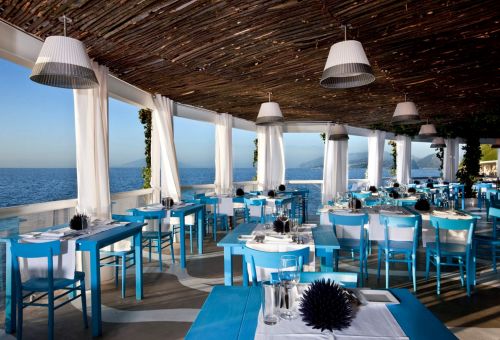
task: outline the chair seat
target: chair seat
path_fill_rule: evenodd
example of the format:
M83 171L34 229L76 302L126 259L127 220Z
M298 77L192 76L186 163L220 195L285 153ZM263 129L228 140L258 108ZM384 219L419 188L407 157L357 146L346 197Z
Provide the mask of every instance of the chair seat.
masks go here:
M142 233L143 237L143 239L157 239L158 237L158 232L152 231L146 231ZM170 237L172 236L172 232L170 231L164 231L166 232L161 232L161 237L164 238L170 236Z
M389 251L393 252L397 252L399 251L403 252L412 251L413 249L413 242L411 241L390 241L389 246L390 244ZM381 249L385 249L385 241L378 241L378 247Z
M49 287L48 278L33 278L28 280L22 284L23 290L27 291L36 292L47 292ZM85 276L84 272L75 271L75 275L74 279L60 278L54 278L54 290L65 288L79 281L84 280Z
M441 243L440 246L440 251L442 256L459 256L466 255L466 245L453 243ZM427 247L431 252L435 253L437 252L436 247L436 243L434 242L427 242Z

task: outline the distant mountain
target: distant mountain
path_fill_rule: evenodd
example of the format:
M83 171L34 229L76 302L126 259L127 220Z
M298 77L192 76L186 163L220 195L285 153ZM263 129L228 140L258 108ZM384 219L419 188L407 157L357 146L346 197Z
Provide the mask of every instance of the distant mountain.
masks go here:
M422 158L412 158L412 169L429 168L438 168L440 164L439 159L433 153ZM349 153L349 160L350 168L366 168L368 161L368 152L358 152L356 153ZM301 168L323 168L323 157L319 157L309 161L301 163L299 166ZM384 155L383 168L390 168L392 165L392 157L387 151Z

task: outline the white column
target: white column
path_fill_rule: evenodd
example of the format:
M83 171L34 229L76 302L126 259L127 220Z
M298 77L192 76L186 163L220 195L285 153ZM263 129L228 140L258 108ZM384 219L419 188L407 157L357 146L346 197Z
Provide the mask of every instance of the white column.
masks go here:
M215 132L215 188L216 194L231 194L233 183L233 168L232 145L232 116L226 113L222 113L216 117Z
M153 190L152 197L152 203L160 203L161 195L161 160L160 141L158 132L157 123L153 118L152 120L151 143L151 172L150 185Z
M260 126L257 128L258 146L257 182L259 190L265 190L272 189L284 183L285 171L284 151L282 133L282 126L278 125L274 125L270 126Z
M74 99L75 121L77 177L78 193L78 210L85 210L94 217L109 218L111 212L109 180L109 155L108 138L109 134L108 123L108 104L107 79L108 69L93 62L93 67L99 83L98 87L91 89L79 90L73 90Z
M153 129L156 129L158 136L160 148L160 169L161 195L164 197L170 197L177 203L181 197L181 193L178 172L176 152L175 148L173 130L173 101L158 94L153 97L154 107L152 115L153 123Z
M323 172L322 197L323 205L334 198L337 193L344 193L347 191L348 175L348 140L336 141L330 141L329 139L331 131L331 125L328 123L325 141L324 163Z
M456 181L456 173L458 169L459 161L459 144L458 139L449 138L445 140L446 148L444 149L443 170L443 181L454 182Z
M396 136L396 149L397 153L396 162L397 163L396 172L397 182L401 184L409 184L410 180L411 166L411 141L410 137L406 136Z
M499 178L500 176L500 148L497 149L497 153L496 170L496 177Z
M385 137L386 133L383 131L377 131L379 130L371 132L373 133L368 137L368 164L367 168L368 178L370 185L377 187L382 186L382 179L383 159L384 151Z

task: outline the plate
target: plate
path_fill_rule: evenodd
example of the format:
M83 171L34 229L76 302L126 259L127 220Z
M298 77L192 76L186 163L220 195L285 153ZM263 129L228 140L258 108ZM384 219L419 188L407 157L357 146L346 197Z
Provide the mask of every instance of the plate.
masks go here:
M363 289L358 291L358 293L360 300L363 304L400 304L399 300L388 290L381 290Z

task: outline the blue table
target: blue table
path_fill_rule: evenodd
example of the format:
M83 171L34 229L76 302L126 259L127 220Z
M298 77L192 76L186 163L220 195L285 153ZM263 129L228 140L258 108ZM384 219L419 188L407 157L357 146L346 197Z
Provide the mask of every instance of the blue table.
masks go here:
M141 223L131 223L125 226L121 226L76 240L76 250L81 251L88 251L90 256L91 288L92 314L92 331L94 337L102 335L101 289L100 274L100 249L115 243L126 238L133 237L135 254L136 284L136 300L142 300L143 296L143 282L142 277L143 273L142 258L142 229L145 224ZM13 284L12 261L10 247L10 243L19 239L19 235L13 235L8 238L1 240L6 242L6 298L5 327L6 333L13 333L16 328L16 316L15 287ZM65 225L58 227L64 227Z
M170 210L170 217L178 217L180 221L180 264L181 268L186 268L185 240L185 217L194 213L197 217L197 227L198 253L203 255L203 238L205 226L205 204L190 204L183 206L179 207L175 207ZM149 214L156 213L162 211L167 212L164 209L160 210L149 210L129 209L137 215L143 216L147 219Z
M233 278L232 255L242 255L246 241L242 241L238 239L238 236L251 234L257 225L254 223L242 223L232 231L225 236L222 240L218 242L217 247L224 247L224 284L230 287L233 283ZM333 271L333 252L341 248L331 226L319 226L312 229L313 236L315 244L315 250L316 256L321 258L321 271ZM242 258L243 285L248 285L248 276L247 267Z
M261 302L261 287L234 287L216 286L209 295L195 321L191 327L185 339L191 339L218 340L222 338L227 339L253 339L255 335L257 320ZM391 289L392 293L399 299L400 304L394 305L388 305L388 308L407 336L411 339L438 339L443 340L456 338L441 321L440 321L406 289Z

